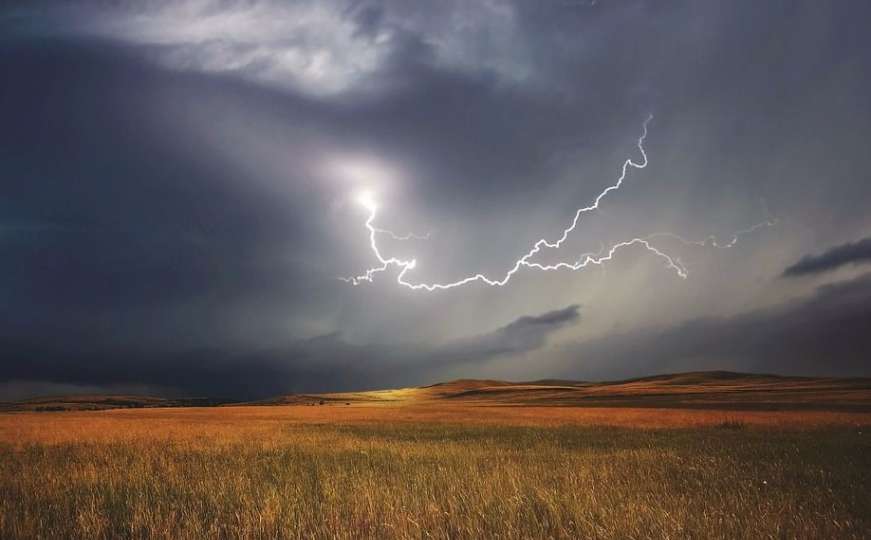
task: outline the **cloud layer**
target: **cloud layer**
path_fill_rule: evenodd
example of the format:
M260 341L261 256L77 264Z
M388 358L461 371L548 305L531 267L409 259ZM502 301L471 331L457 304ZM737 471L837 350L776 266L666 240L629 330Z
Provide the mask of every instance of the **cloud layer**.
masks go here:
M205 0L170 2L153 0L109 6L90 2L47 9L50 15L64 21L58 32L94 36L148 48L149 55L171 69L229 75L275 87L298 91L316 98L332 98L343 94L390 90L390 81L401 83L403 65L416 62L433 63L450 70L487 71L516 82L527 78L531 67L524 53L526 38L518 32L515 6L502 2L447 2L438 9L421 5L419 10L398 2L297 1L261 0Z
M535 352L544 346L550 335L579 321L578 305L535 316L525 316L492 331L439 344L352 344L338 334L329 334L295 342L282 347L258 350L237 350L206 348L170 353L153 350L143 350L132 353L123 349L83 347L73 350L57 347L40 341L9 337L0 340L0 381L8 381L0 389L0 400L21 396L28 390L84 387L88 389L147 388L174 395L214 395L244 399L257 399L290 392L307 392L342 389L346 390L399 385L420 385L432 382L433 372L444 369L502 361L508 358ZM22 358L30 358L28 363L16 361Z

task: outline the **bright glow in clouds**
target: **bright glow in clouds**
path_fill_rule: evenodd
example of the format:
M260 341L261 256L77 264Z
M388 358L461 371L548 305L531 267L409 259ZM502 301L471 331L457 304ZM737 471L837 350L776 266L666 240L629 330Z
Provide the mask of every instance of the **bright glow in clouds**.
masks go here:
M357 195L356 199L359 204L365 208L371 213L375 213L377 209L377 205L372 191L367 189L362 191Z
M405 260L394 257L385 257L379 248L377 241L378 234L387 234L396 239L420 238L413 235L400 236L390 231L377 228L373 224L377 214L377 204L371 191L365 191L358 195L358 200L370 213L365 225L369 233L370 249L380 264L367 270L364 274L340 279L354 285L373 281L375 275L393 266L400 268L396 280L398 284L413 290L433 291L450 289L478 282L491 286L504 287L520 269L525 267L541 271L568 270L579 270L592 265L600 265L613 259L618 251L631 246L640 246L662 260L667 268L674 271L681 278L686 278L688 274L680 259L670 255L652 245L650 240L657 237L670 237L687 245L710 246L720 248L730 248L738 242L740 236L751 233L764 226L772 226L775 222L771 220L758 224L734 234L729 242L721 245L714 236L701 241L691 241L671 233L657 233L616 243L598 253L583 253L576 260L550 264L542 264L530 260L544 248L559 249L576 228L582 215L598 210L602 201L608 194L621 188L630 168L643 169L649 162L643 145L648 133L648 125L653 118L651 114L642 124L642 132L637 141L637 146L642 159L638 163L629 158L624 161L620 174L615 182L604 189L589 206L578 208L571 223L554 242L543 238L537 241L530 250L523 254L501 278L492 278L479 273L446 283L412 283L406 279L407 273L416 267L416 259Z

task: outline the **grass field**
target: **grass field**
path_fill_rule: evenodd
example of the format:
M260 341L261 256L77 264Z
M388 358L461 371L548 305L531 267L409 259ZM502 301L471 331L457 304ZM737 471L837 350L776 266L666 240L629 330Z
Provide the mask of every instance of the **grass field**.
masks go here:
M412 405L374 404L155 409L0 414L0 538L200 538L205 537L286 538L686 538L866 538L871 536L871 414L858 412L677 410L673 409L485 406L455 402Z

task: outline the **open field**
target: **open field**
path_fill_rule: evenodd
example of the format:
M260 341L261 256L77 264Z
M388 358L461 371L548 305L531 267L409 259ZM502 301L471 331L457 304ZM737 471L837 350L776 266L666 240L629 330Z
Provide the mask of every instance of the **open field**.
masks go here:
M230 537L362 538L551 537L557 538L740 537L863 538L871 534L871 413L843 411L728 411L724 410L486 405L470 401L334 404L320 406L246 406L0 414L0 537L173 538Z
M172 407L170 401L153 398L93 396L31 400L14 412L0 413L0 538L171 538L234 537L247 538L539 538L757 537L864 538L871 536L871 410L867 380L786 378L716 373L656 377L616 383L457 381L424 387L354 393L284 396L255 404L214 407Z

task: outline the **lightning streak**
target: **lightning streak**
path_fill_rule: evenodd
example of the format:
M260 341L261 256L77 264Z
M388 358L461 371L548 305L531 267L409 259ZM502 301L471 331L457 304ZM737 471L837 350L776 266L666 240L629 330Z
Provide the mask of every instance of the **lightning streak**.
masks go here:
M727 249L736 245L739 241L741 237L752 233L764 227L774 227L778 222L776 218L771 218L767 220L756 224L751 227L733 233L730 240L722 244L716 235L710 235L702 240L688 240L674 233L666 232L654 233L645 237L646 239L661 238L670 238L688 246L711 247L719 249Z
M597 210L605 197L610 193L620 189L631 168L640 169L647 167L648 160L644 145L648 132L648 125L654 116L650 115L642 124L642 132L636 144L642 159L638 163L628 157L623 163L617 180L600 192L590 205L578 209L569 225L556 240L539 239L529 250L517 259L501 278L492 278L480 273L447 283L414 283L407 281L406 275L416 267L416 259L407 260L394 257L385 257L378 248L377 239L378 234L386 234L396 240L424 239L429 237L410 234L401 236L387 230L373 226L377 213L377 206L369 193L361 200L370 213L365 225L369 233L369 242L371 250L379 263L361 275L339 279L355 285L365 282L372 282L375 275L393 266L400 269L396 279L397 283L412 290L435 291L461 287L478 281L488 286L504 287L519 270L525 267L541 271L570 270L576 271L592 265L601 265L613 259L617 252L632 246L639 246L663 260L665 266L681 278L687 278L688 272L679 259L671 256L652 245L649 240L658 237L672 237L684 243L705 246L710 242L714 247L730 247L737 243L739 236L750 233L771 222L759 224L749 229L736 233L728 244L721 246L713 236L699 242L687 240L673 233L657 233L616 243L609 247L606 254L604 247L597 253L585 253L573 262L561 262L550 264L531 262L532 258L544 249L559 249L577 227L583 215Z
M431 234L428 233L421 235L413 233L408 233L404 235L399 235L390 230L378 228L373 227L376 233L383 234L388 236L394 240L400 241L415 240L425 241L430 239Z

